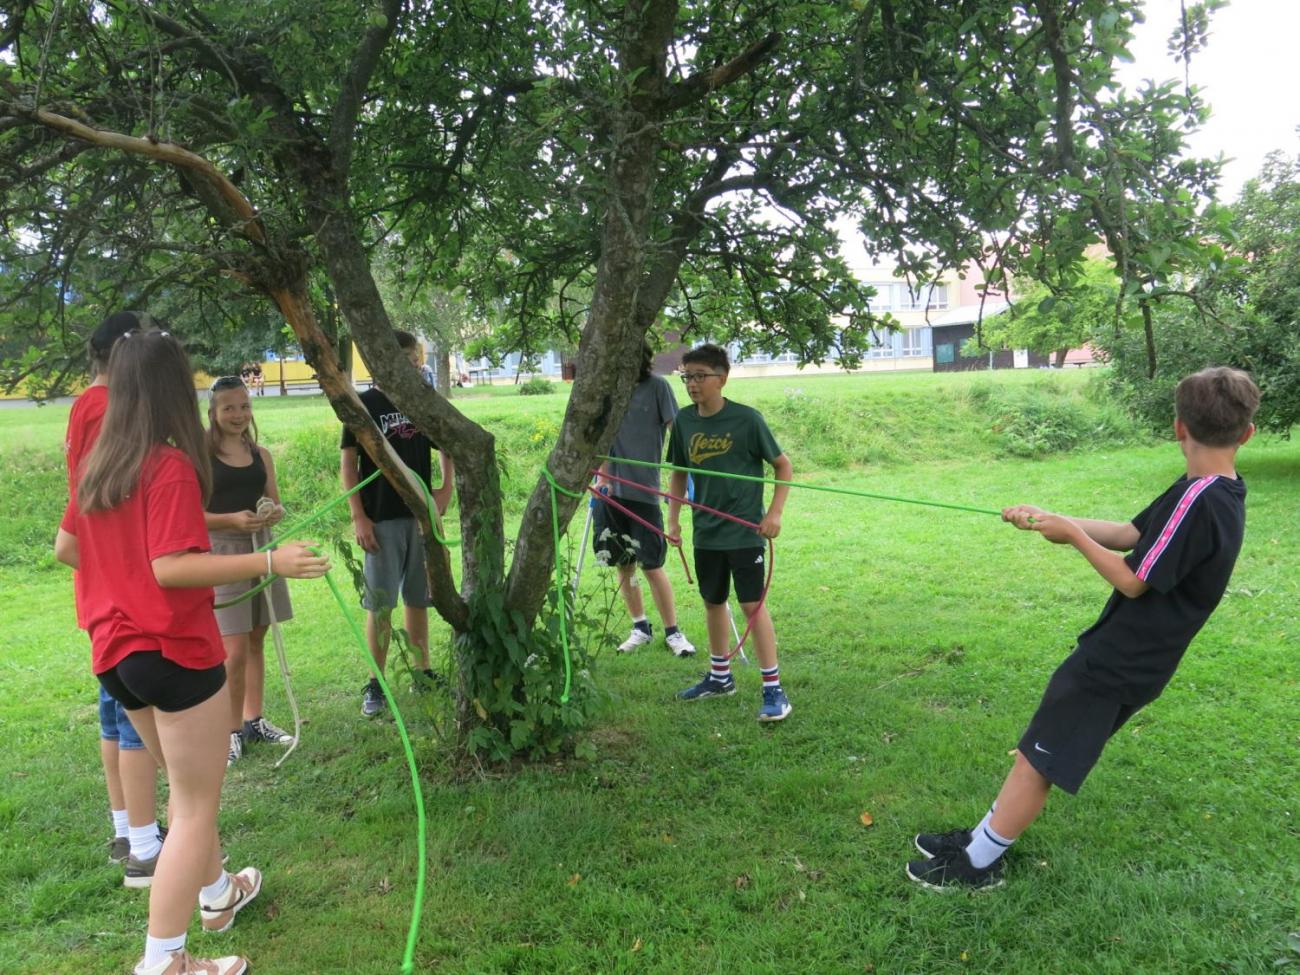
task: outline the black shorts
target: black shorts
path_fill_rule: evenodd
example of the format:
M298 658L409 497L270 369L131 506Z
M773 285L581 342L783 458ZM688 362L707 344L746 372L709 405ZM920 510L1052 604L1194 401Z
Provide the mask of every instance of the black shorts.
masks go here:
M161 651L134 651L111 669L97 676L101 684L128 712L151 706L165 712L181 712L202 703L219 691L226 681L225 663L204 669L190 669L164 658Z
M1074 665L1068 658L1051 677L1038 708L1019 742L1018 749L1036 770L1054 785L1072 794L1076 793L1099 758L1107 742L1143 705L1127 704L1099 695L1080 680Z
M608 503L597 501L593 516L593 548L598 559L605 565L629 565L636 562L646 569L660 569L665 563L667 546L662 534L657 533ZM660 507L657 503L614 498L617 503L662 531L663 524Z
M756 602L762 597L766 574L766 548L758 547L728 550L694 549L694 563L699 592L706 603L721 605L728 601L731 580L734 580L735 590L738 601L743 604Z

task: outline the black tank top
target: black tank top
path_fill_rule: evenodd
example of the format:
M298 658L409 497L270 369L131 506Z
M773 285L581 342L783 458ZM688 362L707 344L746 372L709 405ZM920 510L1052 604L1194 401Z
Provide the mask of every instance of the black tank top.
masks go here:
M264 495L266 483L266 471L258 449L252 448L252 464L239 467L230 466L215 456L211 457L213 486L207 510L215 514L255 510L258 500Z

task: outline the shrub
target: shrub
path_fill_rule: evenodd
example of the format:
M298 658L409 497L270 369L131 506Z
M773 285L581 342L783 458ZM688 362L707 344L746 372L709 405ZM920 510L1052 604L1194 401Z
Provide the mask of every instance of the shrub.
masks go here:
M519 387L519 395L525 396L553 394L556 391L554 383L541 376L535 376L522 383Z
M1046 380L1018 390L1006 390L990 399L989 407L993 414L993 428L1003 452L1016 457L1034 457L1097 445L1117 445L1139 439L1139 430L1124 412L1104 402L1094 402L1078 394L1068 394L1055 380Z

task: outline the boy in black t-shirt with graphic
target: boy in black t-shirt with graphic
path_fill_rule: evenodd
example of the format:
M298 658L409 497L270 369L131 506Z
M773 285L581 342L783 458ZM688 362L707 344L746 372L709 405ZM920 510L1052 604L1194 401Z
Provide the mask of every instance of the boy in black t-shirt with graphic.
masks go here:
M364 551L365 591L362 602L367 611L366 638L372 656L381 672L385 667L391 635L391 613L400 592L404 606L404 625L411 643L417 648L424 677L431 680L436 676L430 668L427 607L432 606L425 567L423 542L417 521L403 499L384 478L379 478L348 498L357 541ZM400 412L383 391L376 386L361 393L359 398L402 462L429 486L434 445ZM360 449L354 434L344 427L341 443L341 478L344 489L349 491L377 469L372 459ZM442 487L431 491L438 513L445 511L453 488L453 465L447 453L440 451ZM386 706L378 680L371 678L363 692L362 715L377 715ZM417 370L423 361L418 341L410 332L396 331L397 342Z
M928 858L907 863L908 878L933 889L998 887L1002 882L1002 854L1041 812L1052 785L1076 794L1110 737L1138 710L1158 697L1172 676L1191 640L1205 623L1223 596L1243 540L1246 487L1235 471L1235 452L1255 432L1252 420L1259 403L1259 391L1246 372L1217 366L1183 378L1176 389L1174 431L1187 463L1186 473L1127 524L1069 518L1024 505L1004 509L1003 518L1019 528L1038 532L1051 542L1073 545L1114 589L1098 620L1079 636L1077 648L1052 675L1038 709L1019 742L1014 763L994 804L975 829L916 835L915 845Z
M763 595L767 552L763 543L778 536L789 485L775 485L769 507L764 512L762 483L706 474L702 472L762 477L765 462L772 466L777 480L791 481L793 468L758 411L725 398L722 393L729 374L729 358L721 347L706 343L683 355L681 376L693 404L678 412L671 430L668 459L673 465L695 469L695 502L759 525L757 531L697 508L692 511L694 560L699 589L705 603L710 652L710 671L697 683L678 693L677 698L689 701L735 694L736 686L727 654L730 649L728 603L731 584L747 618L752 620L753 641L763 683L759 722L783 721L793 710L779 678L775 631ZM687 474L679 469L671 474L667 534L680 539L680 498L685 494Z

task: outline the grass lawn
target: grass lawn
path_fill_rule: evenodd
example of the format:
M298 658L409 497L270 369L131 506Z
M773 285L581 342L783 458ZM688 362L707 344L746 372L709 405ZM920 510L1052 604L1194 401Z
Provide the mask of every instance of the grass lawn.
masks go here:
M973 825L994 795L1048 675L1101 608L1108 590L1079 556L982 515L797 490L787 506L770 599L793 715L778 727L757 725L758 673L742 666L737 696L685 705L672 699L704 666L670 657L661 640L630 657L611 652L628 625L617 609L593 667L608 700L589 736L597 755L453 778L430 713L401 691L421 761L429 825L428 878L416 970L441 973L1300 972L1288 933L1300 930L1297 644L1300 640L1300 443L1259 438L1242 450L1239 467L1249 484L1247 541L1227 596L1164 696L1124 727L1078 798L1054 794L1043 817L1008 854L1007 887L980 895L927 893L902 876L915 831ZM0 673L7 744L0 767L0 973L127 973L142 946L147 896L121 888L121 870L107 864L108 819L97 757L95 691L85 637L74 629L70 579L46 551L64 498L60 445L68 408L1 409L0 621L5 637ZM227 778L221 825L234 867L253 862L267 873L263 893L227 935L191 934L197 954L247 953L258 973L397 973L415 886L415 822L409 782L391 721L364 721L358 712L365 667L323 583L291 583L296 619L284 628L305 726L300 750L278 771L272 746L252 749ZM1099 518L1128 518L1182 471L1177 446L1144 440L1082 394L1087 377L1014 374L983 377L922 375L736 380L728 392L763 409L802 480L991 508L1021 501ZM263 439L276 454L291 515L330 497L337 476L336 425L321 399L257 400ZM564 397L466 396L462 408L498 432L515 518L557 427ZM683 628L702 647L703 611L671 558ZM613 580L588 560L582 588L596 606L609 603ZM277 674L268 674L269 716L290 723ZM1076 434L1073 451L1038 450L1048 428ZM446 627L434 626L435 654L445 654Z

